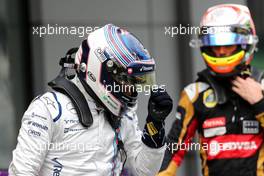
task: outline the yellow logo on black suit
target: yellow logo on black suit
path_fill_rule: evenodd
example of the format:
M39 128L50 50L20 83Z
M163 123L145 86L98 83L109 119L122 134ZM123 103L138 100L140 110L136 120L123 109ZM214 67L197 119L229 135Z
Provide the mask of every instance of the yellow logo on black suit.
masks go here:
M208 108L212 108L216 106L217 103L216 100L214 93L212 89L209 89L203 93L203 101L204 105Z
M147 128L150 135L152 136L158 133L158 131L155 127L153 123L154 122L151 122L147 123Z

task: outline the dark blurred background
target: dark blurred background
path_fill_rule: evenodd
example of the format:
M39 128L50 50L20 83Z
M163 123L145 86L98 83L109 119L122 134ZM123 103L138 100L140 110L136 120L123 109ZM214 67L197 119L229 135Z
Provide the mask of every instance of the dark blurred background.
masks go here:
M157 78L159 84L165 84L169 93L173 98L175 102L175 107L179 96L180 90L189 83L196 79L196 72L204 68L204 64L200 56L199 50L189 48L189 40L195 35L174 35L173 37L165 33L165 28L182 25L186 27L191 26L198 26L202 14L209 7L216 4L225 3L235 3L248 5L252 13L260 40L259 45L259 51L253 60L253 64L260 68L264 69L264 45L263 41L264 33L264 23L263 19L264 13L264 0L247 1L243 0L231 0L226 2L217 0L150 0L90 0L23 0L0 0L0 127L1 131L0 136L0 169L7 169L12 157L12 151L16 145L16 139L20 126L23 113L33 98L47 90L47 82L56 76L59 70L58 62L68 49L72 47L78 46L87 35L82 36L81 34L69 35L64 34L44 35L41 37L34 32L33 28L44 26L60 26L69 27L88 26L92 28L99 27L109 23L124 27L133 33L138 36L156 60L157 66ZM187 154L178 175L196 176L201 174L200 168L199 151L192 151ZM148 96L140 96L138 113L140 126L143 127L147 112ZM167 121L166 127L168 131L174 119L174 109Z

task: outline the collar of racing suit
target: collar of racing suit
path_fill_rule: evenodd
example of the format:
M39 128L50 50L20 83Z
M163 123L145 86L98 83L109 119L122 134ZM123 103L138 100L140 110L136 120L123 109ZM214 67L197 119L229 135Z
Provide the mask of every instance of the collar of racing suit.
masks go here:
M229 77L223 78L218 78L211 75L209 70L207 69L205 69L198 73L198 80L197 78L196 82L202 81L200 82L204 82L210 85L214 91L215 92L216 100L218 103L219 104L223 104L227 102L230 98L230 97L237 96L231 90L230 79L232 79L232 77L228 78ZM258 82L261 82L262 78L263 80L264 72L262 71L257 70L255 67L250 66L247 74L241 75L241 77L245 77L249 76L253 78Z

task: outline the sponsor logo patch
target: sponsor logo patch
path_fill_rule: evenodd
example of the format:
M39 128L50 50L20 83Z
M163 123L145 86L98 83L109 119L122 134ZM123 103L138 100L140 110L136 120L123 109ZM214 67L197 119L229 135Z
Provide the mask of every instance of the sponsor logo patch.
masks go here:
M86 129L82 129L68 128L64 128L64 133L73 132L77 132L85 130Z
M216 103L216 98L212 89L208 89L208 90L204 92L203 97L203 104L208 108L212 108L216 106L217 102Z
M75 119L77 120L73 119L66 119L64 120L65 124L78 124L79 122L79 120Z
M118 105L112 97L108 95L103 95L102 97L104 101L110 105L110 106L116 110L117 110L118 106Z
M214 118L208 119L203 122L203 128L212 128L216 127L225 126L226 124L226 118L224 117L218 117Z
M46 131L48 130L48 127L45 125L43 125L33 121L29 121L28 124L29 125L33 126L37 128L39 128Z
M94 74L89 71L87 72L88 78L94 82L96 82L96 78L95 78Z
M58 158L53 158L52 160L54 164L53 165L53 176L60 176L61 172L63 168L63 166L58 160Z
M36 137L40 137L41 135L41 133L37 131L30 129L28 131L28 135L31 136Z
M244 120L243 123L243 134L258 134L259 132L259 122L255 120Z
M47 106L51 106L55 109L56 109L55 102L53 101L48 97L43 97L43 98L46 102Z
M106 57L104 54L103 50L101 48L97 48L97 50L96 48L94 52L98 59L102 62L103 62L108 59Z
M221 127L218 127L206 129L204 129L204 137L208 137L207 138L209 137L218 136L226 134L226 130L227 131L225 126Z
M221 152L222 151L226 151L243 150L256 150L257 148L256 142L254 141L241 141L243 142L237 141L232 141L223 143L219 143L216 141L212 141L210 144L210 148L209 155L211 156L215 156Z
M140 69L140 72L146 71L150 71L154 70L153 66L148 66L150 67L144 66L143 65Z
M226 118L224 117L218 117L214 118L208 119L203 122L203 126L202 126L204 130L204 137L209 137L218 136L226 134Z
M208 150L207 148L206 151L208 155L208 160L218 159L239 158L247 158L252 156L255 155L261 146L263 142L263 138L262 134L254 135L256 134L225 134L227 135L212 137L214 138L202 138L202 141L203 145L208 146Z
M43 120L47 120L47 118L37 114L34 112L32 112L31 117L33 118L37 117L43 119Z

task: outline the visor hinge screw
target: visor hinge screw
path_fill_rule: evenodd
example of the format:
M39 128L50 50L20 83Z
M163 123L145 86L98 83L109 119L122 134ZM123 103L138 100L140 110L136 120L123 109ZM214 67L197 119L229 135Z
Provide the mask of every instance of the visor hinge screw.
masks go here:
M112 60L108 60L110 61L107 61L107 67L111 68L115 65L114 64Z

